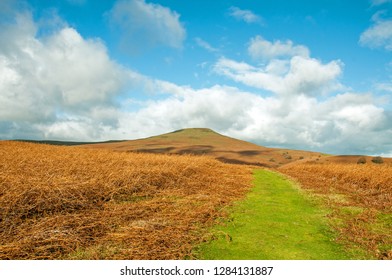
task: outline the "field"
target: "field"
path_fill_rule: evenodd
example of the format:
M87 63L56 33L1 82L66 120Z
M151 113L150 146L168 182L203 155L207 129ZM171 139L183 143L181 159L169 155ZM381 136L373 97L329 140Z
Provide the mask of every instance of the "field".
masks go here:
M368 163L364 164L342 163L312 163L299 163L282 167L278 170L294 178L306 189L321 197L333 211L330 217L332 223L339 234L339 242L345 244L350 251L365 251L366 258L385 259L392 259L392 164L380 164Z
M203 244L210 244L211 240L218 239L230 247L237 244L234 257L276 259L324 259L335 258L370 259L392 259L392 159L385 159L383 164L372 163L372 157L365 157L366 164L357 164L359 156L331 156L310 152L266 148L218 134L208 129L187 129L171 133L140 140L71 146L60 146L0 140L0 259L193 259L204 258L194 249ZM305 192L293 190L291 181L272 176L266 167L284 174L298 183L298 188ZM252 242L263 244L267 239L272 250L265 246L256 252ZM240 210L234 222L231 216L233 207ZM234 226L230 232L223 228L216 233L216 227ZM276 252L277 245L283 245L282 236L289 242ZM259 189L253 187L254 179L260 184ZM316 204L303 198L310 195ZM244 252L250 243L250 254ZM207 254L205 258L218 258ZM236 227L239 223L243 232Z
M250 167L225 164L206 157L126 153L70 147L60 147L17 142L1 141L0 149L0 259L177 259L192 258L191 251L193 244L201 242L206 234L206 229L215 222L217 218L225 215L224 209L234 201L242 198L251 186L252 175Z

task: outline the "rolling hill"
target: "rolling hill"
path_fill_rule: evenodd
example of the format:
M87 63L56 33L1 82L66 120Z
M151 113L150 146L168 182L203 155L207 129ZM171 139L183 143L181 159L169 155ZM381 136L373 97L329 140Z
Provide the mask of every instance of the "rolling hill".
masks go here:
M160 135L142 139L108 143L100 143L83 145L83 147L90 148L106 149L125 152L161 153L172 154L183 154L206 155L211 156L223 162L229 163L244 164L269 167L277 167L300 160L307 160L314 159L324 156L319 153L297 150L293 150L263 147L255 144L222 135L208 128L187 128Z

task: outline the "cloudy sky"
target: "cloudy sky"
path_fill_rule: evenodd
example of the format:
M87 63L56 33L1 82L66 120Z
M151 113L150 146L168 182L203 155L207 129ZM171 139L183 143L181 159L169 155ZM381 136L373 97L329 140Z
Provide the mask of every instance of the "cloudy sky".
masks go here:
M189 127L208 127L226 135L268 146L310 150L338 154L392 155L392 0L322 0L318 1L262 0L119 0L115 1L75 0L0 0L0 139L13 139L17 138L95 141L114 139L135 139Z

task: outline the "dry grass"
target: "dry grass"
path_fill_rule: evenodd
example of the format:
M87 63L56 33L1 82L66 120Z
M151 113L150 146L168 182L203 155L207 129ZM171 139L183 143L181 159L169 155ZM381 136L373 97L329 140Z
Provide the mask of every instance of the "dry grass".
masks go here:
M261 146L248 142L222 135L206 128L191 128L142 139L125 141L121 142L104 143L84 145L86 147L96 149L107 149L115 151L136 151L148 153L182 154L207 155L215 158L222 162L237 164L242 164L275 168L279 166L293 162L300 159L318 159L322 156L318 153L306 151L269 148Z
M243 196L251 186L252 174L250 167L224 164L206 157L126 153L70 147L61 147L4 141L0 143L0 259L174 259L193 258L190 254L193 243L202 241L205 227L214 224L217 218L225 214L224 207Z
M325 195L328 199L328 203L334 210L332 217L335 221L335 226L340 233L340 240L345 243L364 249L368 252L369 256L380 259L392 259L392 164L368 164L360 165L356 164L330 163L316 164L318 163L304 163L302 164L295 164L281 168L278 170L296 179L301 183L303 187L313 190L317 193Z

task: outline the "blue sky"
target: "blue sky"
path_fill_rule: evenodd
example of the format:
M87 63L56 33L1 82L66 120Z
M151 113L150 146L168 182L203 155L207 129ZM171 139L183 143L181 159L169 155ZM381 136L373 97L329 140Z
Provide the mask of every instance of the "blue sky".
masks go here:
M204 0L192 1L170 0L161 1L133 0L102 1L82 0L37 0L23 1L3 0L0 7L0 139L28 138L37 139L82 140L135 139L186 127L208 127L224 134L268 146L311 150L340 154L368 154L392 156L392 54L392 0L358 0L286 1L282 0L210 1Z

